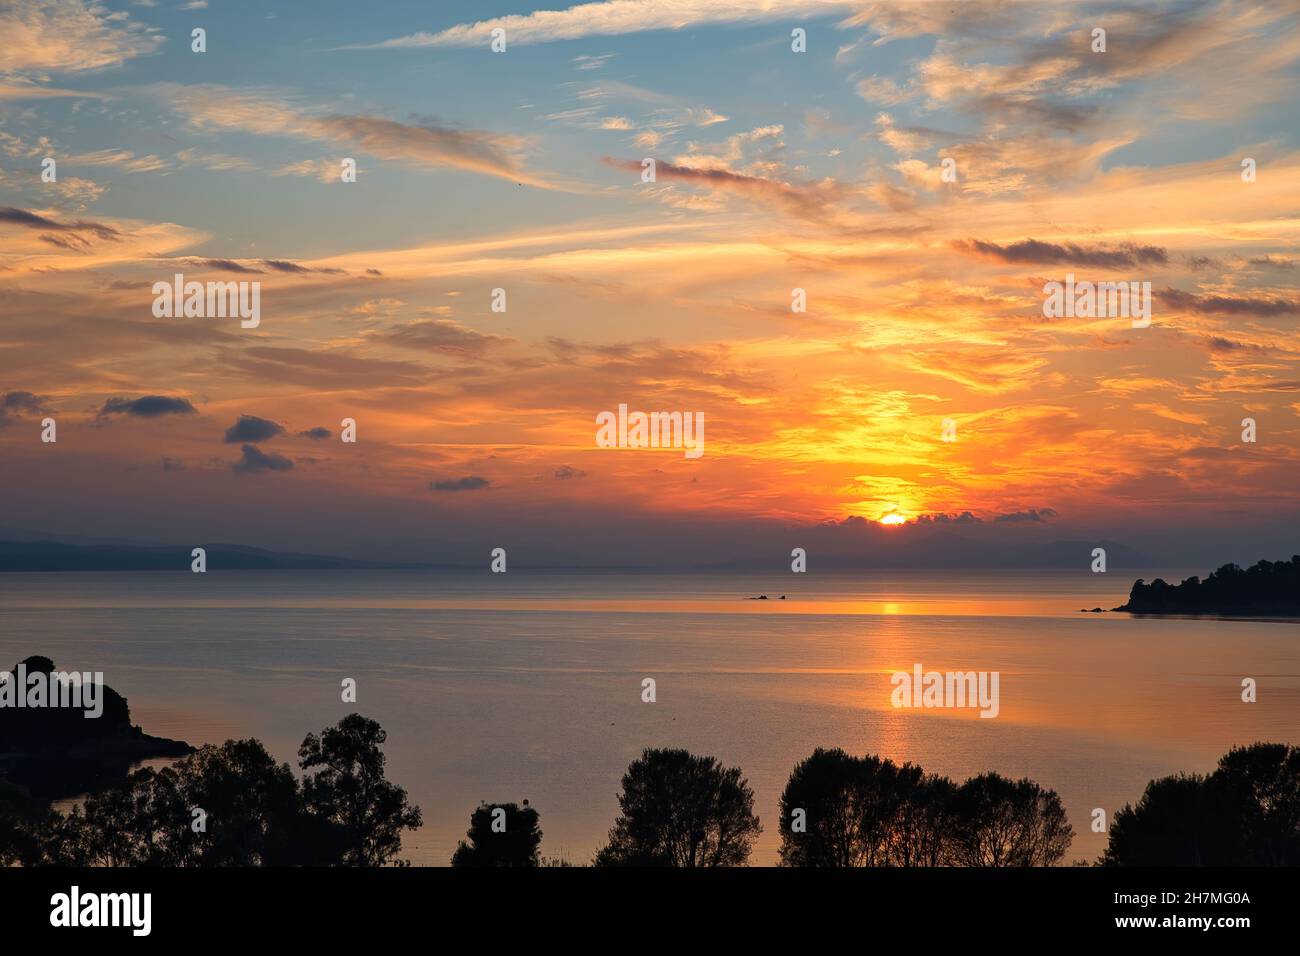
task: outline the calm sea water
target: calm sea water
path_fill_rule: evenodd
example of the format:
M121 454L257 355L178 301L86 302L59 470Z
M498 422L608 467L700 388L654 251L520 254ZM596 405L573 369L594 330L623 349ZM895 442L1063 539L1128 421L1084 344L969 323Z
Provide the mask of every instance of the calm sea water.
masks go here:
M478 801L528 800L541 812L544 854L586 863L618 814L616 796L625 766L647 746L681 746L744 769L765 827L754 862L776 861L778 800L791 767L819 745L912 761L958 780L985 770L1032 778L1060 793L1077 834L1069 859L1095 859L1105 842L1088 827L1094 806L1113 810L1138 798L1150 777L1178 771L1207 771L1230 746L1261 740L1300 742L1300 624L1285 622L1131 618L1118 614L1079 614L1079 608L1123 604L1132 576L1070 572L879 572L827 575L512 572L505 575L385 571L39 574L0 574L0 668L39 652L66 669L102 670L146 731L199 744L253 735L278 758L294 763L300 740L355 709L378 720L388 732L389 773L424 811L425 827L406 839L405 854L422 866L446 864ZM1001 712L996 719L979 719L974 711L892 709L889 675L920 662L926 669L1001 671ZM1258 680L1258 703L1240 702L1241 678ZM357 705L340 702L340 680L358 681ZM657 703L641 703L642 678L657 680ZM746 601L761 592L787 601ZM1196 572L1171 570L1166 580Z

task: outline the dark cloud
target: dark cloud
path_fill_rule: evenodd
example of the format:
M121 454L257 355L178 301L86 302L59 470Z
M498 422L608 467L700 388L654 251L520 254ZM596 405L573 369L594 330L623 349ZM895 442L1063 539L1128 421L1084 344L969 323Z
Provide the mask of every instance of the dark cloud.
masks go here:
M1295 269L1295 261L1290 259L1276 258L1270 255L1260 257L1249 259L1249 264L1259 267L1268 268L1284 271L1290 271Z
M45 399L26 391L13 391L0 395L0 427L4 427L16 420L28 414L38 414L46 411Z
M185 466L182 460L164 456L161 461L161 467L162 471L167 472L181 471L185 470Z
M275 453L266 454L253 444L243 444L242 449L242 459L230 465L234 472L244 474L271 471L275 472L293 470L294 462L290 459Z
M117 414L122 414L134 417L151 418L172 414L195 414L197 411L188 399L169 396L151 395L135 399L115 398L108 399L98 413L99 418Z
M284 427L278 423L255 416L241 415L233 426L226 430L224 439L225 443L241 443L246 442L255 443L268 440L284 433Z
M261 263L273 271L292 274L309 274L314 273L336 275L343 275L346 271L335 268L328 268L314 269L286 260L261 259Z
M34 413L42 411L44 407L44 399L30 392L24 391L13 391L0 396L0 410L21 413L29 412Z
M955 247L967 253L1010 263L1049 264L1065 264L1111 268L1168 264L1168 254L1162 247L1125 244L1113 248L1101 247L1086 247L1073 243L1057 244L1030 239L1004 245L974 239L954 242Z
M1024 511L1000 514L994 518L994 522L1043 522L1057 516L1057 512L1052 508L1036 509L1031 508Z
M554 470L553 474L556 479L566 480L573 479L580 479L586 477L586 472L582 470L576 469L569 465L564 465Z
M123 236L120 231L108 225L91 221L79 220L68 222L59 222L44 216L14 207L0 207L0 223L11 223L29 228L47 230L58 232L89 232L104 240L117 241Z
M286 273L307 273L312 270L292 262L284 260L274 260L262 259L262 263L269 268L275 271Z
M1208 336L1202 339L1211 352L1261 351L1260 347L1244 343L1221 336Z
M194 264L213 270L244 274L265 274L260 270L244 265L234 260L217 258L188 260Z
M309 438L315 440L321 440L330 438L332 433L328 428L318 426L298 433L298 437Z
M443 492L451 492L480 490L488 488L491 484L489 480L480 476L469 476L461 478L436 481L431 481L429 485L432 490Z
M465 354L479 354L494 345L509 341L501 336L477 332L449 319L432 319L415 321L371 334L371 338L406 348Z
M1057 516L1057 512L1050 508L1035 509L1031 508L1024 511L993 515L992 522L999 523L1044 522ZM949 514L939 513L919 516L915 521L919 524L981 525L985 523L984 519L974 516L969 510L957 514Z
M947 514L941 513L937 514L921 515L916 520L918 524L961 524L965 525L982 524L982 519L975 517L970 511L965 511L959 514Z
M1300 301L1243 296L1200 295L1172 288L1166 288L1155 293L1159 300L1172 308L1204 314L1213 313L1270 317L1300 312Z

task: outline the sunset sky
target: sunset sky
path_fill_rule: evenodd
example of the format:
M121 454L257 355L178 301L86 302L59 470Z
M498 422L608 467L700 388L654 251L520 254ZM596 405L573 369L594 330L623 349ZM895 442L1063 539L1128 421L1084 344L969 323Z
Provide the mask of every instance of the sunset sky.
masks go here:
M214 540L364 557L486 562L489 546L514 547L519 560L606 564L724 559L799 545L807 525L846 548L881 549L941 528L1008 541L1117 539L1166 562L1285 557L1300 549L1300 95L1300 6L1291 2L862 2L858 0L611 0L543 10L533 2L0 2L0 526L167 542ZM1136 330L1126 318L1044 319L1042 286L1065 277L1151 282L1152 326ZM706 453L597 448L595 417L619 407L705 414ZM224 318L154 318L152 285L180 272L188 279L261 282L261 326ZM338 440L343 417L358 421L357 444ZM39 440L44 417L57 419L57 444ZM1242 443L1242 418L1257 420L1258 442ZM357 182L339 181L343 158L356 159ZM206 53L191 52L192 28L206 29ZM641 182L642 159L656 159L657 182ZM807 313L791 312L793 288L806 290ZM791 51L793 28L806 30L807 53ZM507 312L492 312L492 289L506 289ZM506 52L490 50L493 27L505 28ZM943 157L956 160L956 183L941 179ZM44 158L56 160L57 182L41 181ZM1106 52L1092 52L1094 27L1106 29ZM943 419L956 421L957 441L941 441ZM1242 182L1245 157L1256 160L1257 181Z

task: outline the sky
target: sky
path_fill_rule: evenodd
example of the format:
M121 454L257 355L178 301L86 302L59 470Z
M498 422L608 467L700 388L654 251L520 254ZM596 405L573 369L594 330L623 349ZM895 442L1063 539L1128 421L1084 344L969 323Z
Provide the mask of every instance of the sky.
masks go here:
M1164 563L1289 557L1300 537L1300 252L1300 5L1289 2L906 2L731 0L347 3L0 0L0 525L46 532L181 543L208 540L363 557L487 564L490 547L506 547L516 562L603 566L749 560L815 541L824 553L887 555L923 542L936 554L953 533L1011 550L1053 540L1125 542ZM1075 279L1151 283L1151 325L1139 329L1126 317L1045 317L1044 285ZM596 417L619 408L704 415L705 451L598 446ZM154 285L184 279L259 283L261 319L156 315ZM356 421L356 443L341 441L343 419ZM57 442L41 441L44 419L55 419Z

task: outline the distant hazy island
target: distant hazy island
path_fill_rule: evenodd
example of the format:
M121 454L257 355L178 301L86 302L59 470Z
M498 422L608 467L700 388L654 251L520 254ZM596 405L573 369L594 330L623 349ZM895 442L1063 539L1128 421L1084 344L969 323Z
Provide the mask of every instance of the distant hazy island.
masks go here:
M1176 586L1157 578L1149 584L1139 579L1133 586L1127 603L1113 610L1144 614L1213 614L1247 616L1300 616L1300 554L1287 561L1274 562L1262 560L1246 570L1235 564L1228 564L1211 573L1204 581L1194 575Z
M46 540L0 540L0 572L131 571L189 571L191 567L191 547L186 545L83 544ZM215 570L286 570L387 569L412 567L404 564L357 560L317 555L274 551L232 544L198 542L205 550L209 568Z

